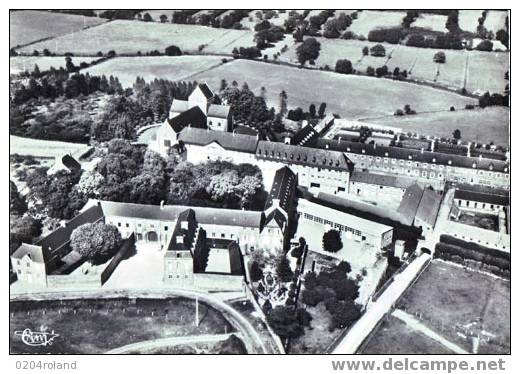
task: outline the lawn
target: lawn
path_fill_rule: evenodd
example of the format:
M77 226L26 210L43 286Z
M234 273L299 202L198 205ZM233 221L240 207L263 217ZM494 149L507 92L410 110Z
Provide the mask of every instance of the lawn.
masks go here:
M507 28L505 26L506 17L508 16L508 11L490 10L487 14L486 19L484 23L484 27L489 31L496 33L498 30Z
M31 155L38 158L51 158L68 153L73 153L71 154L79 153L87 150L88 146L84 144L72 143L56 141L51 141L19 137L19 136L10 135L10 144L9 148L10 154Z
M481 17L483 10L466 9L462 10L459 10L459 26L462 30L470 32L476 32L478 24L478 18Z
M364 11L358 12L358 18L352 21L352 25L347 30L354 32L357 35L367 37L369 32L374 29L395 27L401 25L402 21L406 14L405 12L395 11L362 10Z
M21 72L26 71L32 72L37 64L40 70L41 71L49 70L52 66L53 67L58 70L61 67L65 68L66 64L65 57L61 56L57 57L45 56L41 56L37 57L33 56L18 56L14 57L10 57L10 74L17 74ZM84 57L72 57L72 61L74 65L79 66L81 62L89 63L98 58Z
M433 82L454 89L459 89L463 88L466 60L469 54L469 66L467 83L466 87L469 92L479 91L502 92L505 86L504 73L509 70L509 53L496 53L492 52L445 50L446 63L438 64L433 61L433 57L438 50L433 49L412 47L402 45L395 45L387 43L380 43L386 48L386 57L362 56L362 49L366 46L371 47L376 44L368 41L316 38L321 45L320 55L315 62L318 67L323 67L327 64L332 71L338 59L349 59L356 70L365 73L368 66L376 68L387 64L391 73L396 66L401 70L407 70L409 78ZM297 64L296 45L290 47L288 51L281 56L280 60Z
M108 20L95 17L86 17L75 15L55 13L43 11L24 10L22 11L11 11L9 15L10 37L9 35L10 47L15 47L43 39L71 33L75 33L85 28L101 24ZM48 43L48 46L40 49L46 48L55 53L55 47L54 43ZM27 51L32 51L36 48L27 47Z
M202 73L194 75L191 79L200 82L205 81L216 90L220 85L221 79L226 79L229 83L235 80L241 85L245 81L258 95L263 85L267 91L266 96L269 106L278 107L278 97L281 91L285 90L288 94L288 107L300 106L306 110L312 102L317 105L325 101L327 105L327 112L339 114L343 117L352 118L391 115L398 109L409 103L415 111L447 110L451 106L462 108L469 103L475 104L476 100L448 92L413 84L383 79L349 75L341 75L331 72L309 70L246 60L237 60Z
M222 58L217 56L181 56L175 57L162 56L158 57L118 57L86 69L82 72L92 75L111 75L116 76L124 87L131 87L135 82L137 75L143 78L148 82L153 81L155 78L175 81L182 80L191 80L191 76L199 72L207 70L222 64Z
M201 322L197 328L194 324L195 305L193 300L179 297L166 299L95 299L40 301L11 301L10 306L10 353L39 353L98 354L125 345L142 341L169 337L224 333L234 331L232 326L218 311L200 301L199 306ZM14 332L27 329L34 331L48 330L59 334L52 345L32 347L24 344Z
M429 14L423 14L418 17L412 25L412 27L418 27L427 29L438 32L446 32L448 31L445 26L447 20L447 16L443 15Z
M455 129L459 129L462 135L462 139L475 142L488 143L492 141L496 144L505 146L509 146L509 120L510 112L509 108L501 107L489 107L484 109L445 111L434 113L424 113L415 115L401 116L389 116L382 118L374 118L366 119L367 122L398 127L402 128L404 132L410 131L426 135L431 135L441 137L446 137L451 135Z
M452 354L452 352L436 341L425 335L416 331L397 318L392 316L388 316L371 336L362 349L361 354Z
M171 45L176 45L183 51L197 52L200 45L209 45L205 51L231 54L233 44L240 40L241 46L253 46L253 32L246 30L231 30L192 25L150 22L141 22L121 20L116 20L96 27L35 44L21 50L26 53L47 48L62 54L69 52L79 55L93 55L100 51L104 53L113 50L119 54L133 54L139 51L144 54L153 50L164 52L165 48Z
M397 307L413 315L420 315L421 322L452 342L471 352L472 348L471 335L477 335L481 337L478 352L483 353L505 354L510 352L510 282L501 280L439 261L434 261L422 275L412 288L408 290Z

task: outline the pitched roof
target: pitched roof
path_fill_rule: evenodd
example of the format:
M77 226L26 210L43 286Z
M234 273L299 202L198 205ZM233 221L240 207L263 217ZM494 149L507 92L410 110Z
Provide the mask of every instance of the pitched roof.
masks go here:
M205 129L207 128L206 121L206 116L202 110L197 106L191 108L168 120L168 122L174 131L177 133L188 127L192 127Z
M254 153L257 147L258 139L256 136L247 135L230 133L229 132L205 130L194 128L185 128L179 133L178 141L182 140L186 144L191 144L203 146L207 145L213 142L217 143L224 148L241 152Z
M176 112L181 113L189 109L189 105L188 101L184 100L182 100L174 99L171 106L170 111L171 112Z
M494 194L475 191L466 190L462 189L457 189L456 188L454 198L459 199L479 202L500 205L505 206L509 206L510 202L509 196L500 195Z
M289 213L296 189L297 183L297 179L295 174L289 167L285 166L276 171L273 181L273 183L265 205L266 209L273 205L273 199L279 200L279 206L288 213Z
M330 150L319 149L290 145L278 142L263 141L259 141L256 152L257 158L266 159L293 164L297 164L314 167L318 167L335 170L348 171L353 171L353 163L341 152L337 152Z
M195 212L195 219L200 224L210 224L262 228L265 218L263 212L201 207L195 207L176 205L165 205L162 207L158 205L151 205L127 203L104 201L100 201L101 207L105 216L110 216L134 218L168 221L175 221L184 210L191 209Z
M229 114L230 108L230 106L224 105L211 104L209 107L208 112L208 117L227 118Z
M233 127L233 132L236 134L248 135L252 136L256 136L258 135L258 131L255 129L248 126L242 125L235 125L234 129Z
M49 256L48 251L43 249L41 246L22 243L16 250L12 255L13 258L21 259L27 255L29 255L30 259L33 261L41 263L45 263Z
M402 199L398 208L398 213L400 213L408 224L412 224L414 220L418 207L422 198L423 190L420 186L415 183L406 189Z
M316 148L336 150L337 151L374 156L393 158L414 161L424 163L433 163L441 165L457 167L472 168L483 170L502 172L509 172L509 166L507 162L498 160L493 160L484 158L461 156L463 155L447 154L427 151L421 152L421 150L403 148L392 146L384 146L339 140L333 140L321 138L316 141Z
M281 212L279 208L276 208L267 214L265 221L266 226L267 225L273 220L280 229L283 229L284 225L288 224L287 223L287 220L285 215Z
M291 139L291 144L301 146L314 144L317 139L319 135L317 131L313 127L311 124L307 124L307 125L301 128Z
M207 99L209 99L213 97L214 95L210 88L209 87L206 83L202 83L198 85L198 87L202 92Z
M354 171L351 176L350 181L353 182L371 184L385 186L400 188L406 188L415 182L412 178L401 177L364 172L358 171Z
M419 219L427 223L432 226L436 225L435 224L442 199L442 196L434 191L429 189L425 189L422 196L421 200L416 213L416 219Z
M190 251L193 241L197 227L197 223L195 219L195 212L191 209L187 209L179 214L175 227L172 233L171 239L167 249L169 251ZM180 236L184 237L183 238L182 242L178 242L176 238ZM187 229L182 227L182 222L187 222Z
M62 156L61 160L62 164L68 168L70 170L77 170L81 169L81 166L78 161L68 154L67 154L63 156Z

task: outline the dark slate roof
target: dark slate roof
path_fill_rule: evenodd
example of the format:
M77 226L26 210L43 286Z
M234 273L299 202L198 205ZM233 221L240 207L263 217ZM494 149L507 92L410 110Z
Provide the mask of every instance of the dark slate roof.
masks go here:
M233 130L234 133L235 131L235 134L240 134L245 135L256 136L258 135L258 131L248 126L242 125L236 125Z
M287 224L287 220L285 216L280 210L280 209L277 208L268 213L265 221L267 226L272 220L273 220L280 229L283 229L285 223L286 224Z
M293 164L298 164L313 167L318 167L335 170L346 171L353 171L353 163L341 152L337 152L330 150L319 149L290 145L278 142L263 141L259 141L256 153L258 158Z
M174 229L171 238L167 251L190 251L195 235L197 227L197 223L195 219L195 212L191 209L187 209L179 214L177 222ZM188 222L188 229L182 228L182 221ZM178 244L177 240L178 235L183 237L183 242Z
M339 140L332 140L321 138L316 141L316 148L329 149L337 151L368 155L373 156L386 157L414 161L422 163L432 163L449 166L458 167L473 168L481 170L508 172L510 167L507 162L482 158L469 157L465 156L426 151L422 152L419 150L388 146L384 146Z
M311 124L307 124L307 125L303 127L292 137L291 142L292 145L304 146L309 145L313 145L319 136L318 132L315 130Z
M289 167L285 166L276 171L271 189L267 200L265 206L266 209L273 205L273 199L278 199L280 208L281 208L290 214L291 205L293 200L296 189L297 184L297 180L296 176Z
M77 170L81 169L81 166L71 155L67 154L63 156L61 160L63 165L67 167L70 170Z
M418 184L413 184L406 189L402 199L398 208L398 212L402 215L406 222L413 223L413 222L423 194L423 190Z
M219 131L206 130L194 128L185 128L179 133L178 141L182 140L186 144L193 144L203 146L215 142L224 148L229 150L233 150L241 152L254 153L257 147L258 139L256 136L237 134L227 132Z
M214 95L210 88L209 87L206 83L202 83L198 85L198 86L206 98L209 99L213 97Z
M510 202L509 196L500 195L488 193L458 189L455 192L454 198L485 203L500 205L505 206L509 206Z
M420 203L417 209L416 216L415 218L423 221L429 224L429 225L434 226L437 218L438 213L442 200L442 196L434 191L429 189L425 189L422 196Z
M66 227L60 227L45 237L36 242L35 244L50 250L51 253L69 242L72 231L83 224L96 222L103 218L103 210L98 206L92 206L87 209L66 223Z
M43 263L47 262L49 255L47 250L45 250L40 246L22 243L11 256L18 259L21 259L28 254L32 261Z
M168 120L168 122L174 131L177 133L188 127L192 127L206 129L207 127L206 121L206 117L203 111L197 106L191 108Z
M208 117L225 118L227 118L229 114L230 108L229 106L223 105L211 104L208 110Z
M107 201L100 201L101 207L105 216L110 216L134 218L169 221L175 221L180 214L188 209L192 209L195 213L195 219L200 224L210 224L262 228L265 218L263 212L201 207L195 207L175 205L164 205L162 208L158 205L153 205L113 202Z
M351 176L350 181L353 182L371 184L385 186L400 188L406 188L413 184L415 180L406 177L386 175L371 173L358 171L354 171Z

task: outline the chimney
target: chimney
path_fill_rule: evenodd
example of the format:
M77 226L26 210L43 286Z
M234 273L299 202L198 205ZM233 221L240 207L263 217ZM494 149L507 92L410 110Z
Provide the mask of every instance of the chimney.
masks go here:
M161 200L160 205L160 206L161 211L164 207L164 200Z
M469 142L468 144L467 153L467 157L471 157L471 148L472 142Z
M329 145L328 142L325 146L326 149L329 149Z
M338 144L340 144L342 137L340 137L342 136L338 137Z
M425 153L424 152L424 148L422 146L421 150L421 154Z
M291 142L291 138L289 137L285 137L284 139L284 143L286 144L290 144Z
M431 151L434 152L435 150L435 140L432 140L431 143Z
M232 135L234 138L235 134L235 130L232 131Z

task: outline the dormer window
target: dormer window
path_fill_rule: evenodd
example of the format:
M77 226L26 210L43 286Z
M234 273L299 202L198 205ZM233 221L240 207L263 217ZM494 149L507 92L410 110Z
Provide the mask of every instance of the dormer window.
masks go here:
M347 152L350 152L351 150L351 148L349 147L347 147Z
M433 158L432 161L434 164L436 162L436 158Z
M362 149L362 153L365 154L365 149Z
M489 169L490 170L492 171L493 170L493 166L494 165L490 164Z
M452 161L450 160L448 160L448 165L451 165L452 163Z
M410 159L412 159L412 155L410 153L408 156L408 159L412 160Z

